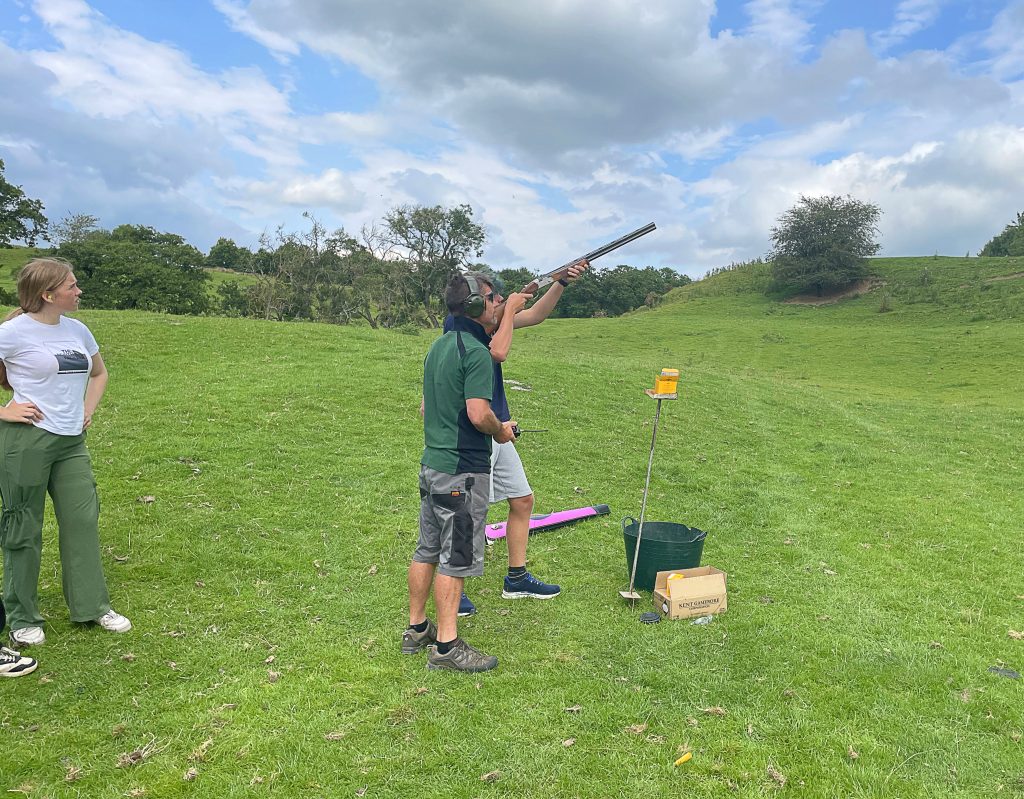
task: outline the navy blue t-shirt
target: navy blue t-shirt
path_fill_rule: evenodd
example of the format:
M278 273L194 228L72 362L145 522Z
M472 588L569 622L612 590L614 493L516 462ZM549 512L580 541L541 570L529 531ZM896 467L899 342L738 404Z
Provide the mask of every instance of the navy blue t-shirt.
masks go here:
M494 375L493 394L491 402L491 408L498 420L504 423L511 420L511 415L504 387L502 364L492 359ZM453 329L454 317L450 314L444 319L443 331L448 332Z

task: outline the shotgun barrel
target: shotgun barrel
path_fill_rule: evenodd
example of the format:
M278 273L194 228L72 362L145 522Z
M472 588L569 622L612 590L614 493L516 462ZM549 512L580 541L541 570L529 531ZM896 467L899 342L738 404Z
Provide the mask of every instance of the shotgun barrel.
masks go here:
M523 292L532 293L548 285L565 274L570 267L582 260L590 262L619 248L655 230L656 224L652 222L611 242L601 246L581 257L573 260L551 271L532 281L524 287Z
M644 226L588 253L584 257L586 260L591 261L609 253L655 230L657 226L652 222ZM564 269L572 264L565 265Z

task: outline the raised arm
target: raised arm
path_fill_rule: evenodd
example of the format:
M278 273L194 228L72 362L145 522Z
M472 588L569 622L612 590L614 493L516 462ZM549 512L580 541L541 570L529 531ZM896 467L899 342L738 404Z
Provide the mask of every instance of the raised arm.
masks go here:
M492 359L497 362L502 363L507 359L511 346L513 330L517 319L527 301L532 298L532 294L516 292L510 295L502 306L502 312L497 329L493 332L489 347Z
M563 279L553 282L548 291L529 308L521 311L514 316L514 329L535 325L544 321L548 317L560 298L567 284L576 281L589 266L589 262L583 259L570 265ZM561 280L565 281L564 285Z

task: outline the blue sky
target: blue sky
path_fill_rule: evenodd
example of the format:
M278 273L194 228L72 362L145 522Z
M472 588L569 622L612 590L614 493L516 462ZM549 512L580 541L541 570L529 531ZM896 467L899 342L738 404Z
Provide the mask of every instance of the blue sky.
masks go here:
M0 0L0 151L8 179L43 201L51 219L78 212L95 214L107 228L130 221L181 234L205 251L222 235L253 246L264 231L303 229L303 211L356 235L398 204L470 204L489 233L484 259L496 267L549 268L651 220L660 230L617 254L613 262L672 267L691 275L767 253L772 224L803 195L845 194L880 205L882 255L974 254L1024 208L1024 0L912 0L860 3L837 0L604 0L440 2L436 0L151 0Z

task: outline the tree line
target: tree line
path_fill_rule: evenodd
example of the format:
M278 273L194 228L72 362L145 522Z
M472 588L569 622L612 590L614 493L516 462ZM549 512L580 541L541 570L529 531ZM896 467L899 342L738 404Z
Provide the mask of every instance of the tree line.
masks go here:
M33 246L40 238L56 244L54 252L74 263L89 307L130 308L178 313L216 313L278 320L301 319L339 323L364 322L372 327L438 326L445 313L441 300L444 286L454 270L485 267L479 261L487 238L483 227L474 221L471 206L398 206L354 236L342 229L331 232L307 212L308 229L290 233L281 228L260 238L258 250L251 250L221 237L206 256L179 236L138 225L122 225L108 231L99 228L95 216L74 214L50 226L41 203L5 180L0 159L0 247L19 240ZM772 249L768 254L774 293L791 294L813 291L820 296L869 276L868 258L878 253L880 207L848 196L803 197L780 217L771 231ZM554 316L615 316L643 306L654 307L668 291L691 280L671 269L620 267L588 271L556 306ZM1023 211L979 252L983 256L1024 256L1024 215ZM529 283L537 274L523 268L496 270L511 291ZM206 266L246 275L244 280L221 280L213 293L207 290Z
M391 209L380 222L366 226L354 235L342 229L329 231L310 213L303 214L307 224L299 231L276 230L261 235L257 249L244 248L228 238L220 238L206 255L180 236L142 225L121 225L106 231L95 216L78 213L50 225L40 201L28 199L21 188L6 182L0 160L0 247L19 240L33 246L42 239L51 242L53 254L71 261L83 293L83 305L91 308L132 309L184 314L216 314L278 320L308 320L341 324L364 323L373 328L438 327L445 316L442 293L453 271L487 267L479 260L487 237L468 204L454 207L402 205ZM557 316L616 316L642 306L654 306L669 289L690 282L690 278L667 268L617 266L611 269L589 271L559 303ZM506 283L507 291L517 290L538 276L533 270L493 269ZM210 269L233 273L211 287ZM15 304L15 297L0 297L6 304Z

